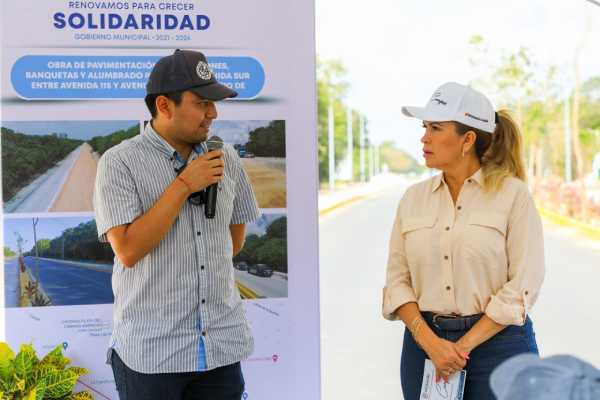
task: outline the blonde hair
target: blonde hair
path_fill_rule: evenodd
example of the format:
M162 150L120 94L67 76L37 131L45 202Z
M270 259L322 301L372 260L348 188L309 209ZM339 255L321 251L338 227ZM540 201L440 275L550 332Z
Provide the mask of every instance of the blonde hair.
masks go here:
M476 129L457 122L457 130L460 135L464 135L469 131L473 131L476 135L475 150L481 164L484 178L484 190L493 192L500 190L505 178L510 177L514 177L526 182L525 164L522 151L523 149L523 141L521 132L517 124L507 110L501 110L497 112L498 116L498 120L495 130L493 134Z

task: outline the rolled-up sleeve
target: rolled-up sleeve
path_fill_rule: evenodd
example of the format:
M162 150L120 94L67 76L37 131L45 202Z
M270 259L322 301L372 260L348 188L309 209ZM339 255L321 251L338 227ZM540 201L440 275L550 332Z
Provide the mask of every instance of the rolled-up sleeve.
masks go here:
M536 209L534 202L525 185L523 185L515 200L509 217L507 231L506 246L508 265L508 280L498 292L493 295L485 310L486 315L496 322L503 325L524 325L529 309L535 304L544 278L545 269L544 258L543 231L540 217Z
M124 163L113 153L107 151L101 158L98 164L93 200L98 237L101 242L107 242L106 233L114 227L130 223L138 217L143 214L142 204L137 191L135 183L130 171Z
M407 303L417 301L414 290L411 285L411 279L405 253L404 239L402 232L401 203L398 208L393 227L390 240L388 261L386 275L386 284L383 290L383 302L382 311L384 319L393 320L399 319L394 313L397 308Z

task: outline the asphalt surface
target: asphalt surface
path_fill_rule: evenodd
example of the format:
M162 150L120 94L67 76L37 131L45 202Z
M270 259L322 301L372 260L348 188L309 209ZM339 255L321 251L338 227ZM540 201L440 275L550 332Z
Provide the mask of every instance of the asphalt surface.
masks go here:
M399 187L327 214L320 222L320 254L323 400L351 399L402 399L400 384L399 363L402 344L403 324L384 320L381 316L381 302L390 233L397 204L406 186ZM545 242L546 278L539 298L532 311L531 316L542 356L565 353L575 355L600 367L600 345L597 340L600 323L600 243L586 240L565 229L545 224Z

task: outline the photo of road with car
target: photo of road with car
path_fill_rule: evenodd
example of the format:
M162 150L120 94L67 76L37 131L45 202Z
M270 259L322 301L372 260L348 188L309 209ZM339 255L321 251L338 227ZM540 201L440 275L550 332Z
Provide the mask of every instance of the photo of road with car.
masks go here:
M263 214L259 220L247 226L245 245L241 252L233 259L236 281L243 298L274 298L287 297L288 279L287 236L287 217L283 214L277 213L275 214Z

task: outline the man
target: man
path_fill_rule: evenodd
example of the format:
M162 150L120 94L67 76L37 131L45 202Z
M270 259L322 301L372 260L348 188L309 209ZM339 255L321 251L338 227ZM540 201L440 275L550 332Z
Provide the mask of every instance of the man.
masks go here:
M243 247L246 225L259 216L256 200L237 153L230 145L221 150L207 151L205 144L211 123L217 116L214 102L236 96L236 92L217 82L202 53L176 50L174 54L160 59L152 70L147 86L146 103L152 116L143 133L110 149L100 158L94 196L94 203L99 239L110 243L115 254L112 282L115 297L113 333L108 354L121 400L186 399L228 400L241 398L245 386L239 362L252 354L253 342L238 289L235 284L232 259ZM213 184L219 185L215 218L205 218L202 191Z

